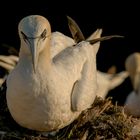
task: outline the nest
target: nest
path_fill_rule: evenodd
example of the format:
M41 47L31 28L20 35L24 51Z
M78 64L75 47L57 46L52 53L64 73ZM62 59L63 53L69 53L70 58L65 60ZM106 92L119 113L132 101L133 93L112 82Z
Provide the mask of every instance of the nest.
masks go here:
M66 127L62 129L54 136L49 135L47 136L38 133L38 132L27 129L20 126L13 120L6 106L2 106L6 108L4 108L0 110L0 138L3 140L55 140L53 139L60 140L131 140L136 140L140 139L140 123L138 118L135 118L131 116L127 116L123 111L123 106L113 105L110 99L103 100L100 98L96 98L94 103L91 108L88 109L82 112L80 116L72 123Z

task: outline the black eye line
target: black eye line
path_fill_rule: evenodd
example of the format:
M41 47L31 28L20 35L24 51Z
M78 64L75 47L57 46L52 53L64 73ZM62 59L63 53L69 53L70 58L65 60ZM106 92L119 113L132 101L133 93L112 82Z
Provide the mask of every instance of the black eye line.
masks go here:
M28 38L21 30L21 33L23 37L23 38L26 42L28 39Z
M40 36L43 40L44 39L46 38L47 30L45 28L44 30Z

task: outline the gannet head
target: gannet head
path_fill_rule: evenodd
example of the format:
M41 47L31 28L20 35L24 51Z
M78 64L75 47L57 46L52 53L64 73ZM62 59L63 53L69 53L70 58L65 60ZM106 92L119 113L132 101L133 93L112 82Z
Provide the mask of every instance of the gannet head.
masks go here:
M37 65L40 52L42 52L44 48L45 47L50 45L46 45L50 43L51 28L49 22L47 19L41 16L37 15L30 15L32 16L28 16L22 19L19 23L18 29L21 42L21 46L27 47L29 49L32 60L34 72L36 71L36 67Z
M135 93L136 93L140 92L140 53L136 53L138 52L134 53L130 55L126 58L125 65L125 67L129 74L133 87L135 91Z

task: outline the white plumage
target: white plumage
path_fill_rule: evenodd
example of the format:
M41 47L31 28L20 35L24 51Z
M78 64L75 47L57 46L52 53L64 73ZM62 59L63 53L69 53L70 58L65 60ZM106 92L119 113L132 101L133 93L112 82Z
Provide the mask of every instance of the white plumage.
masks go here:
M120 85L128 76L128 72L127 71L123 71L119 73L111 74L103 72L102 72L98 70L97 73L97 83L98 87L96 95L97 93L97 97L98 96L104 99L107 95L109 91ZM67 19L68 17L68 25L73 38L74 38L75 42L79 43L77 42L84 40L85 40L89 41L87 40L92 40L96 38L101 31L102 30L98 29L94 32L86 39L85 38L80 28L76 22L70 17L68 15ZM108 36L104 37L105 41L107 39L110 39L110 37L121 37L123 36L118 36L114 35L112 36Z
M109 91L115 88L124 82L124 81L128 76L128 72L126 71L124 71L114 74L105 73L100 71L97 71L97 81L98 85L97 83L98 87L96 95L97 93L97 96L104 98L102 99L105 99Z
M19 57L19 61L15 68L9 75L7 81L7 102L10 113L17 123L24 127L35 130L42 131L52 131L57 130L64 127L69 124L85 109L89 108L95 99L97 86L96 67L96 55L99 47L99 43L92 45L85 41L81 42L74 47L70 44L75 42L68 37L63 35L61 35L69 41L67 41L62 43L63 38L59 44L59 37L56 41L55 34L60 34L55 32L54 37L52 34L50 25L47 19L41 16L36 15L32 15L24 18L20 21L19 26L19 34L21 42ZM54 47L60 45L60 46L64 45L64 49L58 53L58 51L54 52L54 58L50 51L51 47ZM100 37L102 31L100 30L99 34L95 37Z

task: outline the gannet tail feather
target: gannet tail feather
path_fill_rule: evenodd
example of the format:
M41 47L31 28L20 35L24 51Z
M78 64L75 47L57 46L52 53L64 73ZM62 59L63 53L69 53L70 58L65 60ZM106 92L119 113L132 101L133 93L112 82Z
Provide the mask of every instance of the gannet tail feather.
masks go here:
M75 42L77 43L82 41L86 39L85 38L81 30L78 25L71 17L67 16L68 21L68 25L73 38L74 38Z
M98 42L100 42L114 38L123 38L125 36L115 35L109 35L111 36L106 36L98 38L91 40L86 40L91 43L89 44L94 44Z
M78 25L71 17L67 16L68 21L68 25L73 38L74 38L75 42L78 43L81 41L85 40L89 42L91 43L89 44L95 44L95 43L107 40L114 38L123 38L124 36L117 35L103 36L105 37L96 38L97 35L102 33L99 32L102 32L102 29L98 29L88 38L86 40L81 30Z
M96 38L97 38L98 34L101 34L102 30L103 29L95 29L97 30L93 32L86 40L92 40Z

